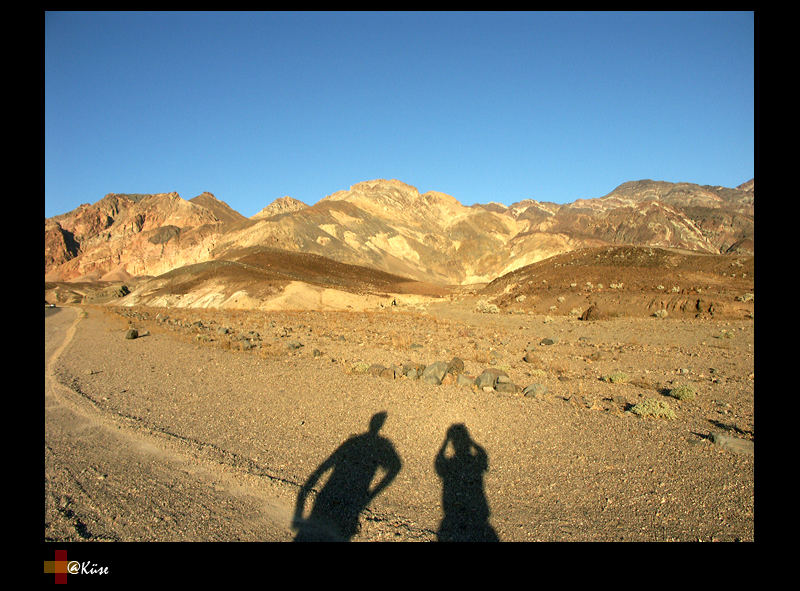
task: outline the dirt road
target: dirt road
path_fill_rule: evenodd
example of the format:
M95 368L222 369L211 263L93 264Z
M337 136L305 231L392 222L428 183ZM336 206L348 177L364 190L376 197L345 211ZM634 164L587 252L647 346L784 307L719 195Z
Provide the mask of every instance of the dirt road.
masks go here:
M394 333L393 349L370 340L357 315L335 316L337 334L326 335L321 316L237 315L260 325L264 340L269 327L305 337L306 346L291 352L277 334L270 354L229 350L189 338L150 319L136 321L150 335L130 340L123 338L129 321L93 308L59 308L46 317L46 389L46 540L180 541L339 539L355 541L434 541L438 539L521 541L639 541L754 540L754 456L710 443L706 435L728 415L716 414L720 403L747 428L733 433L753 441L752 321L723 330L740 331L714 350L706 345L721 328L711 322L658 324L663 333L623 319L591 324L563 318L544 326L526 317L494 322L492 338L511 349L515 339L558 333L561 341L538 350L546 363L560 359L559 378L547 366L549 393L538 398L354 373L345 370L354 358L384 363L389 355L457 354L461 335L482 327L439 318L422 350L408 346L418 335L403 337L401 316L374 316L372 330ZM678 415L676 420L643 419L623 410L618 401L648 395L645 384L608 384L595 375L603 363L648 371L648 380L684 369L701 381L700 367L714 366L716 376L693 402L672 401ZM514 362L509 371L517 383L531 372ZM610 335L632 342L597 346ZM470 373L481 369L477 360L465 358ZM312 355L312 338L323 351Z
M227 471L224 464L203 458L196 444L162 432L154 432L142 421L97 406L90 398L59 382L59 361L63 351L72 344L81 320L81 310L62 308L51 311L46 318L45 431L45 492L46 514L45 539L64 541L214 541L218 540L283 541L292 539L289 524L293 502L293 492L282 484Z

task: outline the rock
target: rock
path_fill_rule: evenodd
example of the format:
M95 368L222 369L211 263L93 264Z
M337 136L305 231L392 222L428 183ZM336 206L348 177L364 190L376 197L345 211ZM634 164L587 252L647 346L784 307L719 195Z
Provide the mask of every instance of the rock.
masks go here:
M401 371L402 375L403 375L410 379L418 379L421 375L425 368L424 364L412 363L407 363L402 366Z
M138 331L135 329L128 329L125 335L126 340L127 339L136 339L139 335Z
M540 383L533 383L523 389L524 396L529 397L541 398L545 394L548 392L546 386Z
M396 378L396 374L394 369L392 368L385 368L380 372L379 377L386 379L392 379L392 380Z
M729 435L718 432L712 432L708 438L715 444L739 453L750 455L754 455L754 442L749 440L737 438Z
M440 385L447 372L448 362L438 361L432 364L427 366L422 373L421 378L424 382L435 385Z
M520 389L518 386L509 381L498 381L504 376L500 376L495 386L495 391L505 393L517 393Z
M220 327L217 329L217 333L220 334L229 334L231 331L231 329L227 327Z
M304 346L301 342L294 340L293 341L289 341L287 344L287 348L291 350L296 350L301 348Z
M545 338L540 341L540 345L552 345L558 342L559 339L556 337L552 337L548 338Z
M456 375L461 374L464 370L465 366L463 360L455 356L449 363L447 368L446 373Z
M375 376L380 376L385 369L388 369L384 366L379 364L371 364L368 368L366 373Z
M489 387L494 388L497 382L498 376L502 375L507 377L507 373L502 370L494 368L487 368L475 379L475 385L480 388Z
M527 363L539 363L539 359L533 351L530 350L529 349L523 357L523 361Z
M467 374L459 373L456 379L456 384L460 386L472 386L474 383L474 378L466 375Z
M323 355L322 351L321 351L318 349L314 348L312 352L312 355L315 357L319 357Z

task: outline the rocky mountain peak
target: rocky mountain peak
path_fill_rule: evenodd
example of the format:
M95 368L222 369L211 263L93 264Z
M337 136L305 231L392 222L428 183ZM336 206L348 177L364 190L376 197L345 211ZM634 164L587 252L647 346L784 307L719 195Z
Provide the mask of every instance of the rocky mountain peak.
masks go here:
M285 196L276 199L250 218L254 220L261 219L265 219L280 214L289 213L307 208L309 206L301 201L300 201L289 196Z

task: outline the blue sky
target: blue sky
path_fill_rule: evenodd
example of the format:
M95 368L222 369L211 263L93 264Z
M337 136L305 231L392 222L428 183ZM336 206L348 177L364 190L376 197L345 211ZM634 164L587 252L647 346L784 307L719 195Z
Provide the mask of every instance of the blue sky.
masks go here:
M45 83L44 125L45 215L49 217L101 199L107 193L177 192L187 200L207 190L247 217L287 194L309 204L363 180L397 178L424 191L442 191L467 205L492 201L508 204L528 198L561 203L604 195L625 181L647 179L733 187L754 177L754 16L752 12L627 13L537 12L331 12L210 12L46 12L44 37Z

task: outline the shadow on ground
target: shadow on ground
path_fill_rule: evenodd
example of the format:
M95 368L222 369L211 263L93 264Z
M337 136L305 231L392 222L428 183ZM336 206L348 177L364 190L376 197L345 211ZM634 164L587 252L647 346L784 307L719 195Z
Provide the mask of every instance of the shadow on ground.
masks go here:
M461 424L452 424L449 429L434 462L437 475L442 479L443 490L442 497L442 505L444 513L437 535L440 542L496 542L500 540L489 522L490 512L483 485L483 475L488 469L488 457L484 449L472 439L465 425ZM447 456L448 447L452 447L453 455Z
M298 530L294 541L349 541L358 531L360 514L378 494L392 482L401 469L401 461L390 440L378 434L387 417L385 411L373 415L367 432L351 437L340 446L310 475L298 494L292 528ZM303 518L307 496L315 485L328 471L332 471L330 477L317 496L308 516ZM378 482L370 489L371 482L379 471L383 472Z

